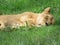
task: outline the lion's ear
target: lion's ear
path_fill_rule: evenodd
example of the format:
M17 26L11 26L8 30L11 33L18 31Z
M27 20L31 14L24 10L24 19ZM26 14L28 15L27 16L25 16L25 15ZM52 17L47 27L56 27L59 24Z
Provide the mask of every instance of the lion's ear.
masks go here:
M44 13L50 13L50 7L46 8L43 12Z

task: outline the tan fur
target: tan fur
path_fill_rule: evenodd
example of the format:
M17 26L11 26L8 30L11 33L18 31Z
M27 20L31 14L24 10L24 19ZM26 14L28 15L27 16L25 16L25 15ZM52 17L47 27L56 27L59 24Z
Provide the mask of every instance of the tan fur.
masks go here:
M5 28L7 26L12 26L10 27L15 28L21 26L26 26L26 24L27 22L29 26L38 26L36 27L45 26L47 23L49 25L54 24L54 20L53 15L50 14L50 7L46 8L42 13L37 13L29 12L25 12L20 14L14 15L1 15L0 18L0 28Z

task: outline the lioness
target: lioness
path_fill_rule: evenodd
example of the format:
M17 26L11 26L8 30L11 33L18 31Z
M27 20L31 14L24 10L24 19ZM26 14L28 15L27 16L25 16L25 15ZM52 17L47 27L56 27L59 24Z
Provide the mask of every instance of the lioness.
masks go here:
M3 28L5 28L7 26L12 26L10 27L15 28L21 26L26 26L27 23L29 26L37 26L38 27L47 25L46 26L53 24L54 24L54 19L52 14L50 14L50 7L49 7L47 8L41 13L37 13L29 12L25 12L20 14L14 15L0 15L0 29Z

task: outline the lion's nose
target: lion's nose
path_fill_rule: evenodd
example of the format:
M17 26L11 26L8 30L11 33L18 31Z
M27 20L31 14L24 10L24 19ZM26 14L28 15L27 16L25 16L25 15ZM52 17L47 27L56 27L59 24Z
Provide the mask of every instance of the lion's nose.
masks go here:
M1 23L0 25L1 27Z
M48 23L44 23L46 24L47 27L48 25Z

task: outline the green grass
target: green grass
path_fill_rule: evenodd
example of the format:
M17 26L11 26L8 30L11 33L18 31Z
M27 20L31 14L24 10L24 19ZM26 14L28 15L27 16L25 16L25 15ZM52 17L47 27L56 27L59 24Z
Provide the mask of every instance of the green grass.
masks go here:
M47 7L51 7L51 12L53 15L55 19L56 20L54 25L42 27L20 27L20 29L13 29L7 28L3 30L7 30L5 31L0 31L0 45L60 45L60 0L0 0L0 14L14 14L21 13L27 11L35 12L39 13L37 12L41 12Z

